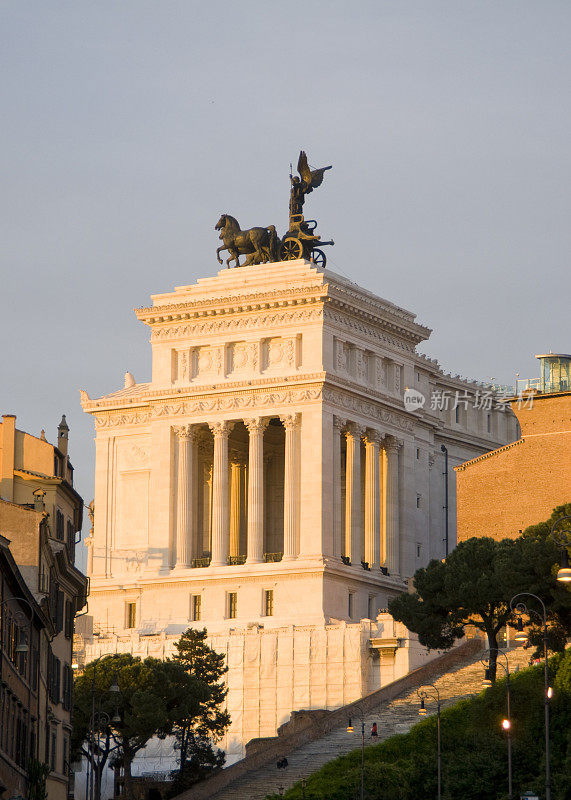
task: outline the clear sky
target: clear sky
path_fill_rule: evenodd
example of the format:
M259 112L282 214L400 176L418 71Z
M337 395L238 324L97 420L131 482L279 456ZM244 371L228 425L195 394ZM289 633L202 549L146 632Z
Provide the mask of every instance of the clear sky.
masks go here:
M435 333L422 349L454 373L511 384L517 371L525 377L538 374L535 352L569 352L569 273L571 198L570 151L571 4L566 0L418 0L242 2L191 0L0 0L0 155L2 186L0 222L0 412L17 414L17 427L38 435L43 426L52 442L62 411L67 414L77 486L87 503L93 494L93 422L80 409L78 388L97 396L121 387L126 369L140 381L150 378L148 330L134 319L132 308L150 303L148 296L217 272L215 223L223 211L236 215L242 227L275 224L282 235L287 226L289 167L303 147L314 166L335 165L306 203L306 215L318 218L321 236L337 241L328 251L329 265L372 291L415 312Z

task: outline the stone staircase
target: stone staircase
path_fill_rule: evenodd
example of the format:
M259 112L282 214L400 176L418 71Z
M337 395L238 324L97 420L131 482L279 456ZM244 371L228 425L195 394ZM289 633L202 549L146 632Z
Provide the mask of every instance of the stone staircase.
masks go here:
M278 770L275 760L237 779L223 789L207 796L213 800L261 800L271 793L280 794L297 782L319 769L329 761L361 746L361 721L355 713L355 703L351 708L354 731L351 735L346 730L347 720L322 737L309 742L286 754L288 762L288 768ZM418 721L419 701L415 685L391 701L371 709L364 714L365 726L365 745L374 744L396 734L405 733ZM483 669L479 654L470 656L469 660L430 681L439 689L442 709L482 691ZM520 648L509 651L510 672L527 667L530 653ZM378 739L371 739L370 733L374 721L378 727ZM426 707L428 716L436 711L436 703L427 703ZM503 677L503 670L498 666L498 678Z

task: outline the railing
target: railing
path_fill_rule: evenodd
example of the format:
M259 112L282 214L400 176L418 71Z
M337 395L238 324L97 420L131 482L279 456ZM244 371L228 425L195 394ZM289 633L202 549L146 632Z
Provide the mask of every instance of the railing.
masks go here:
M527 390L532 389L539 391L541 390L541 378L528 378L526 379L520 379L516 380L516 390L515 394L518 395Z
M283 559L283 555L282 551L277 553L264 553L264 561L267 563L272 563L279 562Z
M246 556L244 555L239 555L237 556L229 556L227 561L228 565L241 565L245 563L246 561Z
M210 556L206 557L196 558L192 560L191 568L202 568L209 567L211 560Z

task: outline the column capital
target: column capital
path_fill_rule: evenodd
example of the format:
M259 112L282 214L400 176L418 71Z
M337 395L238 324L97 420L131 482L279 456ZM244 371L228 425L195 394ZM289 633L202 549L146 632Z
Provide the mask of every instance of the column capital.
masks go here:
M385 434L381 432L376 429L371 428L367 428L363 437L366 443L376 444L380 445L385 437Z
M403 446L404 443L402 439L399 439L393 436L385 436L383 444L384 449L388 452L398 452Z
M186 424L179 426L173 426L173 431L179 439L188 439L193 441L197 441L198 436L198 432L196 426L192 424Z
M366 431L366 426L353 422L348 422L346 425L346 430L347 434L359 439L365 435Z
M258 418L243 419L244 426L245 425L250 433L250 434L261 433L265 430L269 423L269 418L260 417Z
M214 435L215 436L219 436L228 437L235 423L233 421L225 420L218 420L220 421L207 422L208 426Z
M340 432L344 431L347 425L347 419L334 415L333 418L333 425L334 429L341 431Z
M280 415L279 418L283 425L286 430L292 430L296 428L299 423L300 419L300 413L293 413L291 414Z

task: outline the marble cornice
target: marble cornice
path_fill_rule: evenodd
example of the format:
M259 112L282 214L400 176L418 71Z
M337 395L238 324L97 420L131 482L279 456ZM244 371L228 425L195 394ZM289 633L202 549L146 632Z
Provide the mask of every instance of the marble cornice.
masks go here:
M420 420L409 414L400 413L396 406L396 400L380 392L328 373L318 372L288 379L283 377L262 379L246 386L241 382L203 387L184 387L178 390L169 389L149 391L137 399L136 408L124 401L110 400L93 401L88 405L84 405L84 410L94 414L96 428L116 427L129 424L147 424L157 419L215 412L245 414L254 409L269 409L282 406L322 400L339 408L405 431L412 432Z
M267 565L263 565L266 569L246 572L237 567L224 567L225 573L218 572L213 574L213 568L198 568L188 571L192 573L165 575L162 579L155 576L147 578L139 576L131 581L127 581L123 579L105 579L110 582L103 588L98 588L91 583L90 597L96 598L112 597L116 596L118 591L132 593L150 589L164 590L171 588L186 588L200 583L206 586L223 584L228 586L232 584L238 585L248 583L267 583L272 581L315 579L323 576L326 570L325 564L316 569L315 565L305 566L293 561L287 562L287 567L280 567L282 561L271 565L272 569Z
M96 416L111 412L124 412L139 417L141 422L146 413L147 417L163 416L157 409L170 402L180 403L185 401L202 402L206 403L214 398L246 398L243 408L254 408L257 404L247 399L256 396L264 396L277 390L285 391L289 394L296 390L305 395L308 387L316 384L321 385L325 378L325 372L317 372L300 375L278 376L251 380L246 385L244 380L205 385L190 385L183 387L159 389L151 389L138 395L132 400L128 398L104 398L92 400L84 398L82 402L83 410ZM269 405L265 400L259 403L263 407Z
M410 413L399 413L394 407L395 400L387 398L379 393L345 381L345 386L341 385L342 379L327 374L327 382L323 388L323 401L344 411L344 416L351 416L351 413L359 415L383 425L389 425L412 434L418 422ZM392 405L388 408L384 405L389 403Z
M188 300L178 303L139 308L134 310L138 319L151 326L158 324L186 319L193 319L213 315L248 313L260 309L279 308L323 301L326 295L324 284L320 283L305 286L261 291L246 291L236 294L226 294L222 292L216 296L192 300Z
M323 305L304 305L293 309L273 308L263 313L253 314L247 311L240 315L225 316L221 318L214 314L195 320L179 320L175 326L159 325L154 328L151 335L151 341L178 341L184 338L201 336L207 334L231 333L236 332L244 333L254 330L266 330L273 327L281 328L285 325L296 325L305 324L321 320L323 315Z
M430 337L431 329L419 325L397 313L392 309L381 306L383 314L379 314L379 308L371 304L359 304L352 298L329 296L326 301L327 305L336 309L346 315L353 316L370 323L383 330L387 330L416 345ZM370 335L370 329L364 327L362 331Z
M179 303L140 308L135 310L137 318L152 328L152 339L165 339L216 331L246 328L265 327L272 323L281 324L296 320L290 316L309 306L315 311L322 311L325 306L333 307L344 316L353 317L369 323L382 330L392 332L408 342L416 344L430 337L431 329L415 323L413 314L373 296L329 282L304 286L228 295L222 293L215 297L184 301ZM361 332L386 342L383 336L363 327ZM403 348L403 344L388 341L395 346ZM337 319L341 324L349 322L342 319Z

